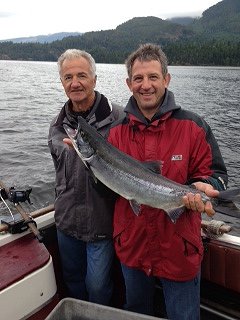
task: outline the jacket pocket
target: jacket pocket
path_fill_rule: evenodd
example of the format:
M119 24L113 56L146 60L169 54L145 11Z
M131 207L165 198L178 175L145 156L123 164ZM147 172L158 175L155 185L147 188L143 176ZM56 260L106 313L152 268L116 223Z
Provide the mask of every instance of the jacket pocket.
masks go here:
M185 256L189 256L193 255L197 253L199 253L199 249L188 241L186 239L182 238L183 239L184 249L184 254Z
M192 237L189 233L189 235L186 235L178 233L178 235L181 239L182 243L182 248L184 256L188 257L192 256L196 254L203 255L203 247L202 242L200 238L198 240L196 236Z
M131 219L130 219L123 225L118 225L118 228L114 228L114 232L113 237L115 245L120 248L124 246L124 247L133 246L134 244L134 242L132 238L135 231L134 225L134 221Z
M117 246L121 247L123 239L122 241L122 238L127 228L127 226L121 226L123 227L119 229L119 227L117 231L118 232L114 232L113 237L114 242Z

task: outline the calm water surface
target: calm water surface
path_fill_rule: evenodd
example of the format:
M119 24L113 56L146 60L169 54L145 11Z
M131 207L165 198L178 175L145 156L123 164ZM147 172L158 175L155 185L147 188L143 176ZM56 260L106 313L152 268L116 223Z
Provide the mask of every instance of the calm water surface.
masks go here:
M56 63L48 62L34 62L0 61L0 130L1 162L0 179L9 187L14 186L18 189L33 188L31 196L32 204L29 210L33 211L52 203L54 199L54 170L52 161L48 151L47 140L48 130L50 121L59 111L66 100L59 78ZM240 131L240 68L206 67L169 67L172 78L170 88L175 94L176 102L184 108L197 112L205 118L212 128L221 150L229 172L229 187L235 187L240 186ZM126 73L124 65L97 64L97 72L98 76L97 89L114 101L124 106L129 98L129 92L125 83ZM240 226L239 222L230 219L230 223L234 223ZM3 206L0 202L0 210Z

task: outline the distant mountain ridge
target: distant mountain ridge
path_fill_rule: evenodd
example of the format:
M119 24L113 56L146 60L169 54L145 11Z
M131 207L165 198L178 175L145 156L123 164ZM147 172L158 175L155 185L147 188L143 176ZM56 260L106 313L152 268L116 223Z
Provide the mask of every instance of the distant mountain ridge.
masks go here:
M240 41L240 0L223 0L209 8L203 12L202 17L195 18L189 17L177 17L165 20L155 17L139 17L133 18L121 24L114 30L93 31L84 33L76 32L64 32L45 35L40 35L32 37L26 37L4 40L0 40L0 42L10 41L14 43L51 43L55 41L61 40L67 37L73 37L83 35L89 35L93 34L101 36L105 33L118 35L118 33L125 31L125 35L139 37L143 34L145 38L152 39L153 43L155 39L178 40L179 38L199 36L207 39L216 38L233 38Z
M135 49L142 43L152 42L161 45L168 57L170 64L181 65L223 65L240 66L240 0L223 0L215 5L204 11L201 18L191 19L185 19L177 18L170 20L165 20L152 16L134 18L118 25L116 29L86 32L76 36L69 36L65 33L62 39L47 43L14 43L11 41L0 43L0 60L26 60L49 61L56 61L61 53L68 48L82 49L87 51L92 54L97 63L123 63L130 52Z
M36 43L50 43L57 40L61 40L66 37L73 36L78 36L82 34L83 33L77 32L59 32L61 33L57 33L46 35L41 35L29 37L13 38L12 39L0 40L0 42L11 41L14 43Z

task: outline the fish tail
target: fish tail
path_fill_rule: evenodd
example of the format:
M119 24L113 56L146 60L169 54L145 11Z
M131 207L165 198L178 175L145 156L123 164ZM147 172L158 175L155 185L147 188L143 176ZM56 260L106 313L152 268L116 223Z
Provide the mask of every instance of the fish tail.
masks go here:
M240 200L240 188L233 188L235 189L230 189L222 191L219 192L219 194L218 199L223 200L227 200L239 202Z
M218 196L216 200L216 204L213 204L214 210L217 212L230 216L238 218L240 218L240 206L238 207L235 203L240 204L240 188L235 188L237 189L229 189L224 191L220 191Z

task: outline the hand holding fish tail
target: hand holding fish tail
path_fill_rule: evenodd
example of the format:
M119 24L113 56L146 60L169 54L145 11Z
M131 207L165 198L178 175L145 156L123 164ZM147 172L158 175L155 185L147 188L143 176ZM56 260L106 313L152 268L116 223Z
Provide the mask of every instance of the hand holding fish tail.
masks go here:
M183 197L183 202L185 206L189 209L200 212L204 212L209 216L213 216L215 213L211 202L209 201L203 201L203 200L200 194L192 193L188 193L187 195ZM206 183L200 182L195 182L194 185L196 189L200 191L205 193L208 197L217 197L219 193L219 191L215 190L212 185Z

